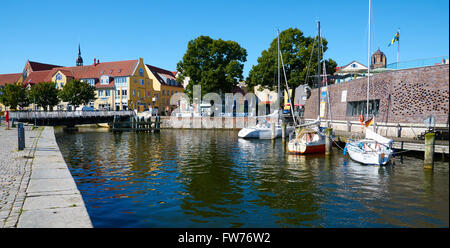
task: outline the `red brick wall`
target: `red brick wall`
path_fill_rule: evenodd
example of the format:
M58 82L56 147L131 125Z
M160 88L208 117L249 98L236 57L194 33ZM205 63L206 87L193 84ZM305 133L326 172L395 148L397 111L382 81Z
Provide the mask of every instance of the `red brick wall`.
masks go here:
M435 118L435 122L441 124L448 123L449 111L449 64L417 68L381 73L375 75L370 77L370 99L380 99L379 113L376 117L376 122L405 123L423 123L424 120L432 114ZM339 84L329 86L331 110L333 120L342 120L357 121L359 117L346 116L347 103L351 101L363 101L367 99L367 78L362 78ZM306 101L305 108L305 118L312 119L317 118L318 108L317 89L313 89L310 98ZM343 90L347 90L347 97L346 102L341 102L341 95ZM325 118L328 119L328 111Z

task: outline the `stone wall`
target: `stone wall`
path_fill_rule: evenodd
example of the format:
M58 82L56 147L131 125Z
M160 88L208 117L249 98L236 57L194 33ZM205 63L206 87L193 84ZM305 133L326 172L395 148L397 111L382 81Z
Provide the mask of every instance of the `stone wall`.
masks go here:
M370 78L370 94L369 99L380 99L379 113L375 118L376 122L393 123L423 123L425 119L432 115L435 117L435 123L440 124L447 124L449 116L449 65L447 64L394 71L376 74ZM343 83L329 86L332 120L358 121L358 116L347 116L347 103L353 101L363 101L367 99L367 78L362 78ZM310 119L316 119L318 115L318 108L317 89L313 89L310 98L306 101L305 108L305 118ZM342 91L347 91L346 101L341 101ZM326 112L325 119L328 119L328 112Z

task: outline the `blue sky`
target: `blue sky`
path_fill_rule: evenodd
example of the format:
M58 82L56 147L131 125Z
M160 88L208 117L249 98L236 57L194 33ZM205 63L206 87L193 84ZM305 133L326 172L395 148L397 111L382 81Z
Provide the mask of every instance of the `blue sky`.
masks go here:
M247 50L248 56L244 68L245 78L263 50L268 48L270 43L276 36L276 29L282 30L292 27L299 28L307 37L316 35L317 20L321 21L322 33L329 43L325 57L334 59L341 66L355 60L367 65L368 1L359 0L343 1L328 0L316 1L177 1L92 1L5 1L1 2L0 29L0 73L10 73L21 72L27 59L40 62L74 67L77 54L78 43L81 43L82 55L85 64L92 64L94 57L104 61L128 60L142 57L146 63L170 70L174 70L186 51L188 41L201 35L236 41ZM400 27L400 61L449 55L449 0L413 1L372 0L371 52L379 48L387 55L388 64L396 61L397 47L386 47Z

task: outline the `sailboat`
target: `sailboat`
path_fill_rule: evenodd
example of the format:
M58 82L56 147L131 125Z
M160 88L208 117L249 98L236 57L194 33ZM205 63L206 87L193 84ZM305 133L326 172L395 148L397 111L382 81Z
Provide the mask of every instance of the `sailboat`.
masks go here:
M290 139L288 143L288 152L294 154L325 153L325 143L326 137L324 133L324 128L320 126L320 50L321 45L320 34L320 22L318 22L318 50L319 48L318 57L318 72L317 76L318 92L318 116L317 120L313 122L300 125L296 125L300 132L295 131L294 138ZM324 80L326 81L325 63L324 65Z
M267 139L278 138L282 136L281 113L279 109L270 114L265 116L259 116L260 119L265 118L258 122L255 126L246 127L241 129L238 134L238 137L243 138L252 138ZM280 88L281 90L280 83L280 53L279 36L279 32L278 34L278 66L278 102L280 102ZM268 117L273 117L275 116L277 117L277 121L275 124L275 130L274 137L272 137L272 128L270 123L265 120ZM295 126L290 125L286 127L286 132L288 136L291 133L295 130Z
M393 145L393 140L384 137L369 129L369 127L374 121L374 115L369 119L369 101L370 73L370 30L371 8L371 0L369 0L369 22L368 55L368 67L367 88L366 119L364 122L364 118L360 118L362 123L365 127L365 138L360 140L349 140L346 144L344 151L344 155L348 152L349 156L354 160L363 164L385 165L390 162L393 154L392 143Z

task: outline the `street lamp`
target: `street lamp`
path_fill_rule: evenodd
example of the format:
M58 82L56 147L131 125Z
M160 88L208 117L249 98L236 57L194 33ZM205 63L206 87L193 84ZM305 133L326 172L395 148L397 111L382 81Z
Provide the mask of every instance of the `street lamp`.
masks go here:
M34 114L34 128L37 128L36 112L36 96L34 96L33 99L33 106L32 110ZM28 84L27 87L28 92L31 92L31 84Z

